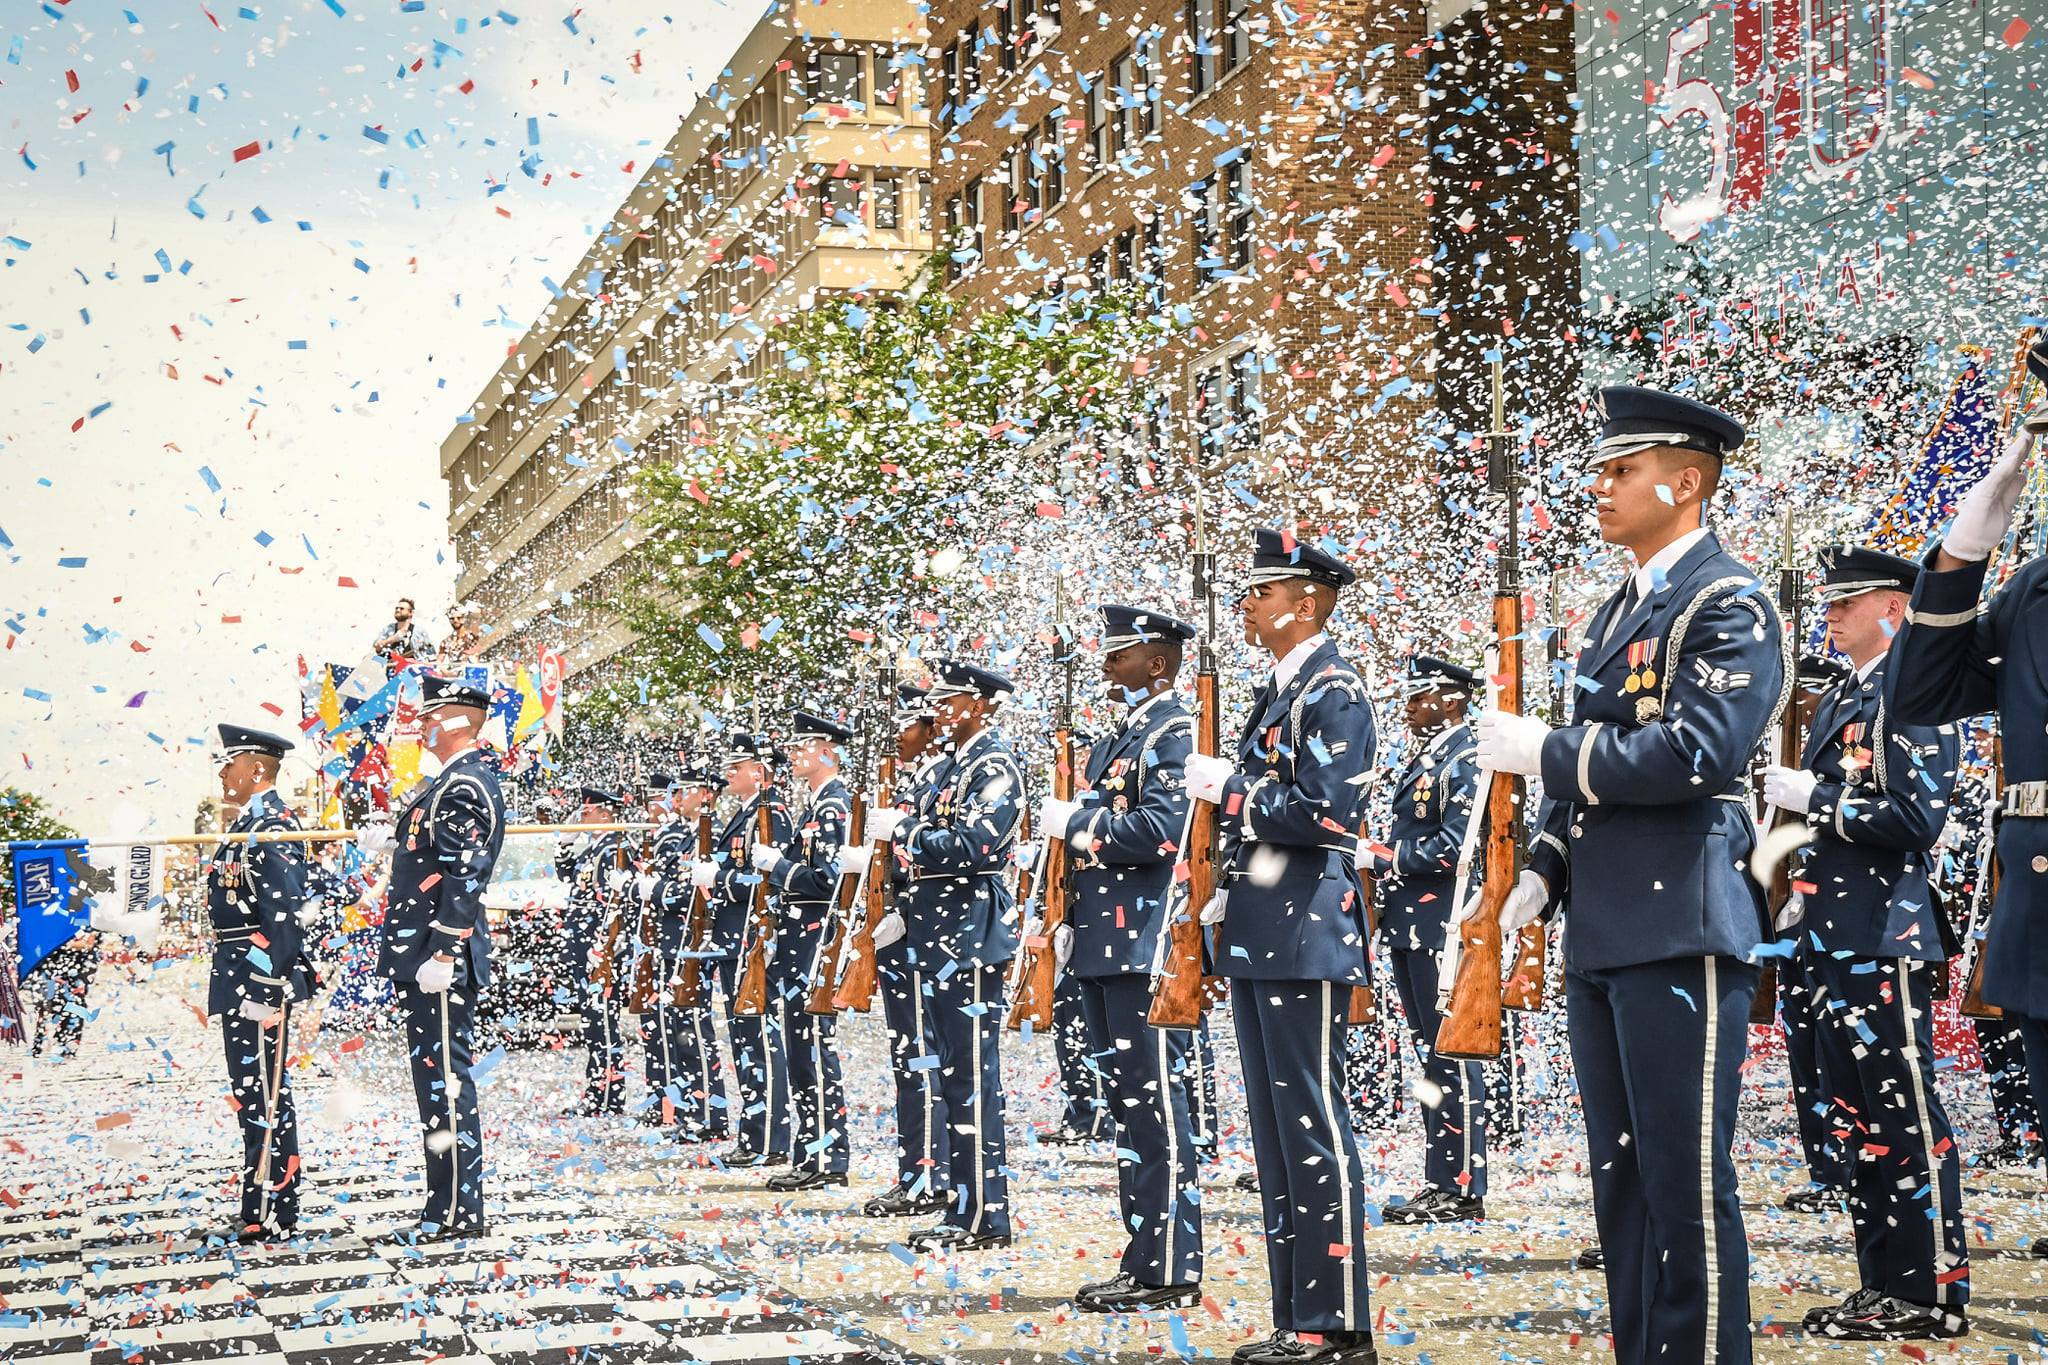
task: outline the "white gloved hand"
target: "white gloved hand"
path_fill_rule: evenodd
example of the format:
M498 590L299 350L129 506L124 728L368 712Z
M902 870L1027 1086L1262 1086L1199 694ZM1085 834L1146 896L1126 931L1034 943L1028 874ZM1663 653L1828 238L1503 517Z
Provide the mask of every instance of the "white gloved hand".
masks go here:
M2003 539L2026 480L2026 462L2037 437L2031 422L2023 424L1982 479L1962 497L1941 548L1957 559L1972 562L1986 559Z
M428 993L439 994L449 990L454 979L455 965L452 959L446 960L436 957L429 957L418 969L415 980L419 988Z
M901 940L907 932L907 927L901 913L891 910L878 922L872 936L872 941L877 949L884 949Z
M652 901L654 891L658 885L658 880L652 873L642 873L635 879L635 887L637 895L642 902Z
M1536 872L1525 869L1518 876L1516 884L1503 902L1498 915L1498 922L1503 934L1511 934L1538 918L1550 899L1548 882ZM1483 892L1474 892L1457 910L1452 923L1463 924L1477 915L1481 905Z
M1391 857L1368 838L1358 838L1353 849L1354 866L1362 873L1375 876L1381 876L1391 869Z
M1081 803L1048 795L1041 803L1039 814L1039 831L1046 838L1064 837L1070 830L1077 814L1082 808Z
M782 849L770 843L754 842L750 848L750 862L755 869L764 872L770 872L782 859Z
M1551 729L1542 719L1495 710L1480 712L1474 723L1478 766L1488 771L1527 775L1541 773L1543 744Z
M1805 815L1809 812L1819 776L1808 770L1789 768L1777 765L1768 765L1763 770L1763 790L1768 803L1795 814Z
M388 818L375 817L365 821L356 831L355 842L358 850L368 857L382 856L396 850L395 828Z
M631 882L631 874L623 869L613 868L607 870L605 877L605 885L608 892L616 897Z
M907 813L895 807L871 807L867 813L865 830L868 843L891 842L908 818Z
M693 887L700 891L709 891L715 886L719 872L719 864L712 860L693 860L690 866L690 879Z
M238 1013L243 1019L261 1023L274 1019L280 1012L280 1006L244 999L238 1004Z
M872 848L865 844L840 846L834 854L836 874L843 877L856 874L866 871L872 859Z
M316 895L306 899L295 913L295 919L302 930L312 929L317 923L324 908L324 900Z
M1226 782L1236 771L1234 764L1222 758L1199 754L1190 754L1186 760L1184 772L1187 789L1190 796L1213 804L1219 802Z
M1202 908L1198 921L1205 926L1220 923L1224 917L1227 899L1227 892L1219 891L1212 895Z
M1054 928L1051 935L1051 946L1054 952L1055 968L1056 973L1064 972L1073 955L1075 936L1071 925L1063 923Z
M1805 911L1805 893L1795 891L1787 900L1774 919L1774 931L1781 933L1789 930L1804 920Z

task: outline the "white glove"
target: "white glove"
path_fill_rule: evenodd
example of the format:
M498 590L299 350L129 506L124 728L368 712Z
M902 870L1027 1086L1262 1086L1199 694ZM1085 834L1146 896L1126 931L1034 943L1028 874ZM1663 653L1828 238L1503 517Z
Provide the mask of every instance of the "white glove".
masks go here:
M635 887L638 898L645 903L652 900L654 892L658 884L658 879L650 873L642 873L635 879Z
M1541 772L1543 744L1551 728L1540 719L1496 710L1481 712L1474 723L1479 767L1488 771L1524 775L1537 774Z
M1380 851L1370 839L1360 837L1355 844L1353 854L1354 866L1362 873L1375 876L1384 875L1391 867L1391 861L1387 854Z
M878 922L873 933L872 940L877 949L886 948L901 940L907 932L907 927L900 913L892 910Z
M1805 914L1805 896L1803 892L1794 892L1779 911L1774 921L1774 931L1782 933L1802 922Z
M2037 437L2028 422L2014 434L2001 455L1973 488L1962 497L1942 548L1957 559L1965 561L1984 561L2003 539L2015 507L2023 491L2026 477L2025 464Z
M238 1004L238 1014L244 1019L260 1023L272 1020L279 1014L281 1007L245 999Z
M750 862L757 871L770 872L782 859L782 850L776 845L766 843L756 842L750 846Z
M1055 927L1051 935L1051 943L1054 953L1056 973L1064 972L1072 956L1074 949L1074 931L1071 925L1063 923Z
M419 988L428 993L439 994L449 990L454 979L455 965L452 959L446 960L430 956L418 969L415 980Z
M1039 831L1046 838L1063 837L1069 832L1077 814L1082 808L1081 803L1062 799L1048 795L1041 803L1039 814Z
M869 808L866 818L866 838L869 843L891 842L908 818L907 813L893 806Z
M356 846L365 856L374 857L390 853L396 849L395 827L387 818L371 818L358 827L355 837Z
M1217 924L1223 920L1227 901L1227 892L1219 891L1212 895L1202 908L1199 917L1199 922L1206 926Z
M1804 769L1796 769L1775 765L1767 765L1763 770L1763 782L1765 798L1768 803L1795 814L1803 815L1809 812L1818 775Z
M1235 773L1235 765L1222 758L1199 754L1190 754L1186 760L1184 772L1187 789L1190 796L1213 804L1219 802L1227 779Z
M856 874L866 871L872 859L872 849L868 844L842 846L836 850L834 857L836 874L843 877Z
M302 930L312 929L317 923L324 908L324 902L322 898L315 896L306 899L295 913L295 919Z
M624 869L614 868L607 870L605 878L605 885L608 892L616 897L631 881L631 874Z
M718 864L711 860L694 860L690 866L690 879L693 887L699 891L709 891L715 886L720 869Z
M1512 934L1539 918L1550 897L1548 882L1541 876L1525 868L1518 876L1515 886L1503 902L1497 918L1503 935ZM1483 894L1475 891L1458 910L1453 923L1462 924L1471 919L1479 912Z

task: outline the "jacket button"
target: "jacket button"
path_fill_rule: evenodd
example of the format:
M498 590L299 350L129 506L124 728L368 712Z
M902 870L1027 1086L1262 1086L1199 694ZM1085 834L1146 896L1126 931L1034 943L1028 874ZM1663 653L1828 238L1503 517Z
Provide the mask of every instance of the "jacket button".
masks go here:
M2048 873L2048 855L2042 855L2036 854L2031 861L2032 870L2037 873Z

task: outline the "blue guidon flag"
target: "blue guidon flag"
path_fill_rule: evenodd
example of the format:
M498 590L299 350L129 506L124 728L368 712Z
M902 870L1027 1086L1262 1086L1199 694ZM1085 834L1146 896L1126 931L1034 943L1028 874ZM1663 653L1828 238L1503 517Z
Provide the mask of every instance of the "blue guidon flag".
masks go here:
M89 891L87 883L86 842L82 840L19 841L10 846L11 878L18 918L17 943L18 981L24 981L50 954L89 927Z

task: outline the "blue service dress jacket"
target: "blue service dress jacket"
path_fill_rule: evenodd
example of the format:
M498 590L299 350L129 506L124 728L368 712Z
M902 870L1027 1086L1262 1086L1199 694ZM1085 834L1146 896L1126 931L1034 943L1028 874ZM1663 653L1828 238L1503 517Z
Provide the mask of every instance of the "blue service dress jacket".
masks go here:
M1075 938L1069 969L1081 978L1150 973L1154 968L1189 807L1184 768L1194 740L1194 719L1175 694L1167 690L1132 709L1120 728L1091 746L1078 799L1082 805L1067 832L1072 875L1068 919Z
M2048 780L2048 557L2031 560L1979 608L1989 563L1980 561L1947 571L1934 571L1932 551L1915 589L1906 623L1893 642L1887 680L1889 713L1901 724L1934 725L1996 710L1998 714L2006 788ZM1983 996L1988 1002L2033 1018L2048 1018L2048 817L2018 816L1999 821L1995 846L2002 874L1984 945Z
M270 1006L309 999L316 981L297 915L308 897L309 864L303 843L282 841L266 843L222 843L208 864L207 909L216 944L210 969L207 1010L211 1016L235 1011L243 999ZM252 798L229 829L234 834L300 828L273 789Z
M1725 552L1711 531L1688 548L1658 586L1621 617L1625 594L1618 590L1593 617L1580 653L1571 723L1550 732L1541 749L1544 805L1528 865L1549 884L1553 909L1567 905L1566 965L1582 972L1709 955L1747 958L1771 936L1762 890L1746 868L1758 838L1746 777L1762 738L1790 697L1790 643L1756 575Z
M470 749L451 760L441 773L422 785L395 821L396 838L378 966L380 973L398 980L412 980L425 960L440 952L468 961L467 979L479 989L489 981L489 932L483 896L505 836L505 806L494 756L484 749Z
M1226 978L1315 981L1354 985L1367 980L1364 890L1353 859L1366 804L1366 780L1375 759L1376 736L1372 708L1362 679L1325 638L1283 687L1269 679L1257 689L1237 744L1238 771L1226 780L1219 807L1221 881L1227 902L1211 948L1214 970Z

